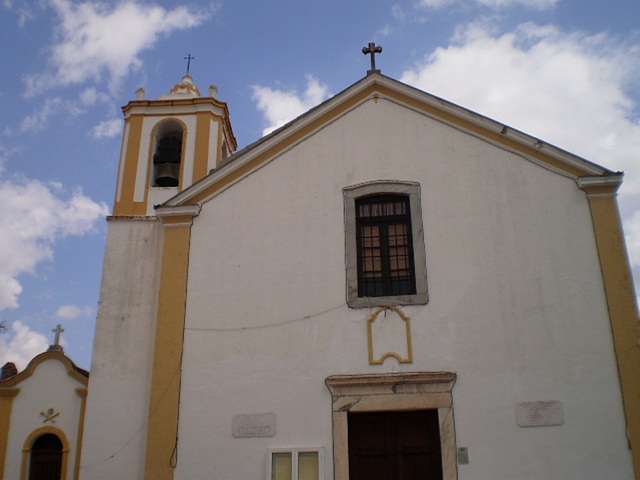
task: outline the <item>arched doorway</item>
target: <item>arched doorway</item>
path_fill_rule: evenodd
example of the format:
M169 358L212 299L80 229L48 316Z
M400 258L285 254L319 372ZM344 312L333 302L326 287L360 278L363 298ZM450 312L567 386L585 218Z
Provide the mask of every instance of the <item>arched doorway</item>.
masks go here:
M63 452L63 443L56 435L48 433L40 436L34 441L31 447L31 451L29 471L29 480L61 480Z

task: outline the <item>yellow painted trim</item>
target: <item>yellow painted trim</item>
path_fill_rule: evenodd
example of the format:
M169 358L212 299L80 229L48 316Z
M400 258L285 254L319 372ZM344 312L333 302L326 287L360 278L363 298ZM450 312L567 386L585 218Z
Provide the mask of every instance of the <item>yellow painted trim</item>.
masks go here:
M586 174L584 171L572 165L567 164L539 150L533 146L528 146L516 141L499 132L484 127L462 118L455 114L426 103L418 99L403 94L395 90L383 85L378 85L368 88L374 90L385 96L392 98L411 107L449 123L476 134L493 142L537 160L558 170L573 176L578 177Z
M18 388L0 388L0 479L4 477L4 473L6 461L6 454L8 446L8 442L11 422L11 416L13 401L20 391Z
M620 186L618 183L614 185L600 185L586 186L581 188L586 192L588 196L605 196L614 197L616 194Z
M225 136L223 130L223 126L219 124L218 128L217 149L217 155L215 165L217 169L222 162L224 157L223 153L223 149L227 148L226 146L227 142L225 140Z
M416 98L408 96L393 89L380 84L373 84L341 102L300 129L285 137L258 155L241 167L224 176L193 197L187 200L188 204L200 203L206 200L251 171L259 167L288 149L293 145L367 99L382 95L436 118L470 132L511 150L516 151L535 160L574 177L588 175L588 173L573 165L568 164L557 159L543 151L531 146L524 145L501 133L479 125Z
M125 114L135 107L171 107L195 105L200 105L211 104L224 110L228 117L228 107L226 102L223 102L213 97L193 97L195 98L181 99L151 100L135 100L131 101L124 107L122 109Z
M62 452L61 479L67 479L67 466L70 449L69 443L64 433L56 427L50 426L45 426L35 430L28 436L23 445L22 454L21 475L19 480L27 480L29 475L29 467L31 448L35 440L39 437L46 434L54 434L61 440L62 446Z
M192 183L195 183L206 176L209 172L208 162L210 143L211 130L213 119L213 115L209 112L197 112L197 118L195 144L195 146Z
M14 376L2 382L2 387L10 387L18 384L33 374L40 363L51 359L60 361L67 368L67 374L83 385L88 385L88 378L80 372L71 359L62 353L55 351L48 351L38 355L32 359L25 369Z
M128 142L124 160L120 201L116 201L114 205L114 215L132 215L137 214L130 210L134 202L136 178L139 160L143 123L144 117L139 115L133 115L126 120L130 123Z
M182 356L190 237L191 226L182 224L176 225L167 225L164 229L164 237L155 342L148 426L145 472L145 480L169 480L173 479L177 450L177 440ZM166 219L169 223L179 217L170 217Z
M170 108L198 105L198 106L209 105L218 108L222 110L222 115L218 115L215 111L210 110L210 113L221 120L220 124L224 126L224 135L228 140L231 151L237 150L237 141L234 134L230 119L230 115L227 103L221 101L213 97L201 97L178 100L139 100L129 102L122 110L126 117L142 114L140 113L128 113L134 110L142 108L155 108L172 107ZM146 112L142 113L145 117L160 116L166 116L191 115L195 112L187 111L178 111L174 113L158 113Z
M393 357L400 363L413 363L412 341L410 319L410 317L406 316L398 307L392 306L384 306L377 309L367 321L368 350L369 360L369 364L374 365L378 365L383 364L386 358ZM404 358L396 352L386 352L378 359L374 359L373 352L373 324L381 312L386 312L386 310L390 310L396 313L405 323L407 350L407 357Z
M81 407L77 434L76 445L76 449L74 471L74 480L79 480L80 476L80 467L82 450L83 440L84 425L86 408L86 403L88 391L87 388L77 388L76 392L81 398Z
M273 158L318 128L344 113L369 95L370 88L358 95L348 99L312 122L304 128L287 137L263 152L241 167L226 175L198 194L188 200L187 204L195 204L204 201L219 191L232 183L249 172L257 168L267 161Z
M635 479L640 480L640 325L632 276L627 254L622 225L615 197L589 197L589 201L608 306L623 397L629 443L632 451Z

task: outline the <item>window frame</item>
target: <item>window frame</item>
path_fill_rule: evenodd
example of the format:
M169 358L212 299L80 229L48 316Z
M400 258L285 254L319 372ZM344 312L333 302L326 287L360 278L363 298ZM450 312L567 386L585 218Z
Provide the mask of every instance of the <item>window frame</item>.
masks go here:
M367 296L414 295L416 287L410 209L409 196L401 194L378 194L356 198L356 226L358 281L359 297ZM392 293L394 288L410 290L402 293ZM371 290L380 290L381 294L371 294ZM396 212L399 204L401 212ZM369 294L363 294L366 290Z
M452 391L457 379L457 374L453 372L436 372L424 371L375 374L345 375L334 375L326 378L325 383L332 396L332 419L334 480L349 480L348 418L349 413L368 412L391 412L425 410L438 410L438 415L442 462L443 480L457 480L457 452L454 420Z
M345 220L345 251L347 303L350 308L364 308L380 306L413 305L428 304L426 258L422 216L421 193L420 184L416 182L391 180L369 182L343 188ZM375 195L405 195L409 199L415 280L415 294L370 297L364 296L359 296L358 281L358 258L356 204L358 199Z
M317 446L310 446L308 447L288 447L268 448L267 453L267 472L266 476L267 480L272 480L273 457L274 454L291 454L291 462L292 480L298 480L298 458L300 453L316 453L318 458L318 479L324 479L324 448Z

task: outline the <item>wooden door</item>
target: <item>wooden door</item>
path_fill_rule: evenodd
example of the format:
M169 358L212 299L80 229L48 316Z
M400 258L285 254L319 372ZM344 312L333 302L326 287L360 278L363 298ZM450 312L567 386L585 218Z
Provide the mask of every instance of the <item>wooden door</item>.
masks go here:
M422 411L394 412L350 413L348 417L349 457L349 480L442 480L442 466L438 414L436 409Z
M29 480L60 480L61 476L62 458L62 443L56 435L50 434L45 434L38 438L32 445L31 452L29 475Z

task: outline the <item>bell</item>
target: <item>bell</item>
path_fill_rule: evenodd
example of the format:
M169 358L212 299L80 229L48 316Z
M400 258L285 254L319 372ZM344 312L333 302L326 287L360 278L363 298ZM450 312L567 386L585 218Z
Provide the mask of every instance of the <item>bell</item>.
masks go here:
M174 187L178 186L179 182L179 175L180 163L160 163L154 165L155 175L155 186L164 187Z

